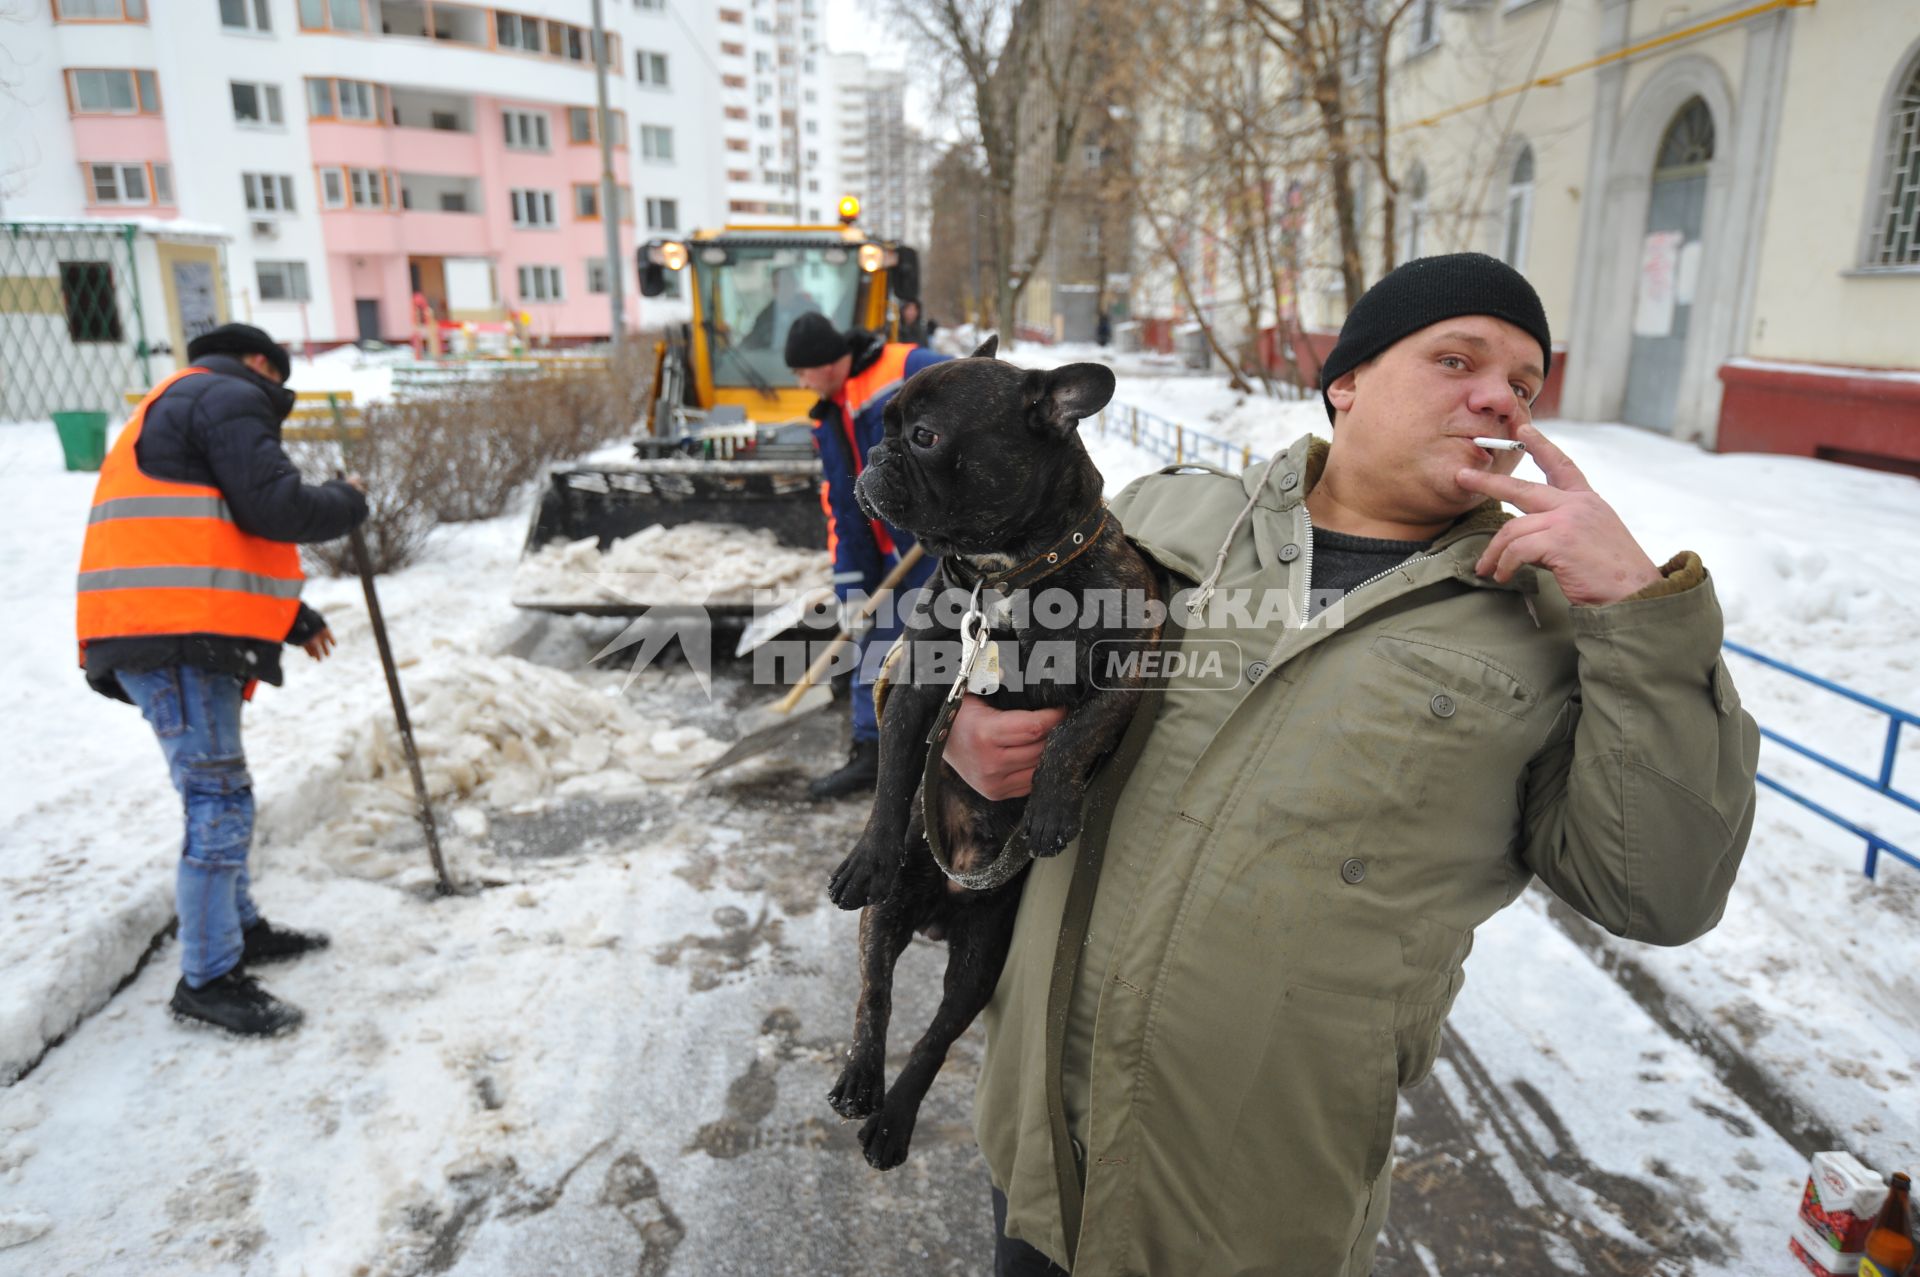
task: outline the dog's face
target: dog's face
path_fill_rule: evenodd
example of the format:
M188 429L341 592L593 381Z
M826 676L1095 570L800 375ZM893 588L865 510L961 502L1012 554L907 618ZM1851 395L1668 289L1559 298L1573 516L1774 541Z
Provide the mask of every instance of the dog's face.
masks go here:
M1036 529L1083 512L1062 508L1066 494L1101 492L1100 475L1075 434L1079 422L1107 404L1116 386L1112 372L1103 365L1082 362L1047 371L1023 370L993 358L998 338L991 338L968 358L940 363L919 372L894 395L883 413L884 440L873 449L855 488L862 510L912 532L933 556L1003 554L1031 540Z

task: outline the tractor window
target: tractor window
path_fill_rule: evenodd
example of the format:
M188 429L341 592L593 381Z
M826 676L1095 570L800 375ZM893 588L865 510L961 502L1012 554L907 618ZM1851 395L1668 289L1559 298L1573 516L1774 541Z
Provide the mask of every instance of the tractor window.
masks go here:
M714 383L723 386L748 386L757 378L776 387L791 387L796 384L783 358L788 328L799 315L811 311L825 314L843 332L853 324L861 274L853 249L836 246L817 248L727 244L724 263L701 263L695 268L702 292L703 318L714 326L711 342Z

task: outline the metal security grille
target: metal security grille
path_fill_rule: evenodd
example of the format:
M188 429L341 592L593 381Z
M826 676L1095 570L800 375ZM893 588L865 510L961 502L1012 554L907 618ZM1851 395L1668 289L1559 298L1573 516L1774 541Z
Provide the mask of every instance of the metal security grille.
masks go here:
M39 420L61 411L103 411L116 418L125 414L124 392L150 386L150 348L142 321L136 255L136 227L124 223L0 222L0 421Z
M1882 159L1883 177L1863 265L1867 269L1920 266L1920 62L1916 62L1901 93L1895 99L1886 134L1886 151Z

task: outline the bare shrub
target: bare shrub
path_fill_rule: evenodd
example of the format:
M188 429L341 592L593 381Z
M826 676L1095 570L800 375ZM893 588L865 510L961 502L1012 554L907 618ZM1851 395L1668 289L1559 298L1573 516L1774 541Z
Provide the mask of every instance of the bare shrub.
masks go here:
M362 528L375 572L393 571L416 559L437 524L493 518L505 512L526 485L541 478L550 463L583 453L630 430L641 411L652 373L649 349L631 349L631 353L606 365L557 363L538 374L462 385L367 406L343 460L340 446L332 439L290 442L287 448L305 473L318 480L346 469L367 479L371 515ZM355 571L348 539L307 548L310 560L321 571L341 576Z

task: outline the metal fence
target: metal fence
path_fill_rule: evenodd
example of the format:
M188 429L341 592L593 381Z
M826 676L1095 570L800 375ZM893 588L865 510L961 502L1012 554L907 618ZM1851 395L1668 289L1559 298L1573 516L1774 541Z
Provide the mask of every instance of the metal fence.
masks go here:
M1236 443L1186 427L1134 406L1115 401L1108 404L1095 418L1096 429L1103 436L1125 436L1131 444L1175 464L1205 463L1234 473L1265 457L1244 444Z
M125 413L124 392L151 385L151 349L142 314L135 225L106 222L78 222L0 221L0 420L40 420L57 411L103 411L116 418Z
M1920 800L1894 787L1894 775L1902 726L1920 727L1919 716L1736 642L1726 641L1722 645L1729 651L1801 680L1884 716L1888 721L1878 773L1872 777L1763 725L1760 731L1765 738L1912 811L1920 812ZM1882 851L1920 870L1920 856L1893 843L1878 832L1764 773L1757 776L1760 783L1867 842L1863 870L1868 878L1875 878Z

